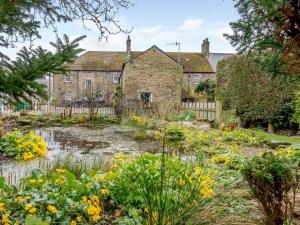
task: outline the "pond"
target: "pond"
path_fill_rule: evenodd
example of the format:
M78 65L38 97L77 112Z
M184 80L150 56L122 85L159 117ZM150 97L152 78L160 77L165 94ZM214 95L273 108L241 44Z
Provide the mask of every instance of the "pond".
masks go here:
M47 144L48 154L43 158L39 158L28 161L22 162L14 160L6 160L1 162L0 167L0 175L4 177L11 184L17 184L21 178L30 175L33 169L47 169L52 167L57 160L71 159L73 161L78 161L91 162L95 161L104 162L110 160L114 154L121 152L125 154L140 154L141 148L145 151L150 151L157 148L159 144L157 141L151 140L136 141L134 138L135 129L133 128L115 125L100 129L91 129L84 127L62 127L42 128L34 129L35 133L43 137Z

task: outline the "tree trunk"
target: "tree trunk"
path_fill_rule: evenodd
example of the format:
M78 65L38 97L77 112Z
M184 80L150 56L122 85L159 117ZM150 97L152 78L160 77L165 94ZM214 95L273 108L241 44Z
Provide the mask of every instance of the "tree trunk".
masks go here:
M268 132L271 133L275 133L275 130L272 120L268 120Z

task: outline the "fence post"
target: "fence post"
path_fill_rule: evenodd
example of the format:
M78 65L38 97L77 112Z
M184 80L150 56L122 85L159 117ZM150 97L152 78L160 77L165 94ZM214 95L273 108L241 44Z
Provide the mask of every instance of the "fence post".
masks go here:
M219 100L217 100L216 103L216 124L218 128L221 128L222 122L222 102Z

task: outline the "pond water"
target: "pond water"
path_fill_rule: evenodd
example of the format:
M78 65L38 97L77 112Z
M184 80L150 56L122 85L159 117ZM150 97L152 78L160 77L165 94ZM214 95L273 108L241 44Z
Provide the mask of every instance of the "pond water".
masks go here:
M46 140L48 152L46 157L23 162L12 160L5 160L0 163L0 175L4 177L11 184L17 184L21 178L30 175L33 169L44 169L51 168L57 160L71 159L73 161L80 161L91 162L96 160L100 162L106 161L112 158L115 153L122 152L125 154L133 154L131 153L139 154L140 144L134 141L132 137L134 130L115 126L97 130L77 127L64 128L60 127L52 128L43 128L34 130L36 134L41 136ZM150 146L147 142L146 146Z

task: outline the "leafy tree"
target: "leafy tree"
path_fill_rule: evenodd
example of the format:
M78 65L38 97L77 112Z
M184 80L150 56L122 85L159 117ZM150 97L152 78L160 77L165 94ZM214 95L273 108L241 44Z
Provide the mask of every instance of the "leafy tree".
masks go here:
M205 92L207 95L209 100L210 100L214 101L215 99L215 95L216 81L207 79L208 80L202 81L197 85L195 89L195 93Z
M293 116L294 121L297 122L300 126L300 91L297 91L296 95L295 106L295 112Z
M0 97L10 100L25 100L30 96L40 96L45 97L46 94L43 86L37 83L35 80L43 77L49 73L65 73L66 69L63 64L72 62L82 50L78 48L78 42L84 38L83 36L71 41L65 35L63 39L58 38L55 44L52 43L56 50L54 54L40 47L33 49L34 40L41 37L39 30L42 27L52 27L55 33L55 24L58 22L69 22L78 19L82 21L84 25L88 22L93 22L97 27L100 33L98 38L107 38L109 34L113 34L128 31L121 28L116 16L120 8L128 8L131 4L130 0L62 0L58 1L54 0L0 0L0 47L5 48L11 48L15 47L17 43L29 42L30 48L23 48L18 54L17 59L12 61L7 57L5 53L0 51Z
M234 22L230 23L230 25L233 30L233 34L225 34L225 36L240 53L251 52L254 50L260 52L260 60L264 69L271 75L275 76L283 73L291 75L299 75L300 73L300 0L234 0L236 8L241 18Z
M293 112L294 102L294 91L298 84L291 78L287 78L284 80L277 78L269 79L267 74L258 67L255 57L242 55L240 56L233 56L222 61L218 65L217 69L218 89L218 93L224 104L228 107L236 109L239 116L243 122L250 122L254 123L258 121L263 121L268 122L268 127L270 132L274 131L273 123L281 120L286 116L291 116Z

